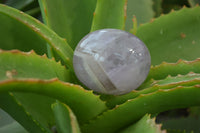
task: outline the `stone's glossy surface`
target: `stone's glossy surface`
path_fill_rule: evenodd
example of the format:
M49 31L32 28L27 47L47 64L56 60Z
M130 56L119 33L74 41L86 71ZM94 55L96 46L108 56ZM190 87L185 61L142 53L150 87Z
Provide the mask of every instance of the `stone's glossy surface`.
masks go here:
M127 93L136 88L140 86L146 78L150 69L151 61L150 55L148 50L142 41L133 35L127 32L121 30L113 29L103 29L91 33L86 36L80 41L75 50L74 55L73 63L75 72L80 81L86 85L89 88L97 92L108 94L117 95L123 94Z

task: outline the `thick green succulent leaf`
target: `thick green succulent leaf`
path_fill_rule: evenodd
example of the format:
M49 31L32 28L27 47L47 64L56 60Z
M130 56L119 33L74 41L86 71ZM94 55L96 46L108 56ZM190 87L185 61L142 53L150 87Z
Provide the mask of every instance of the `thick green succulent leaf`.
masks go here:
M188 0L189 4L193 7L197 5L198 4L200 4L200 0Z
M49 80L31 79L10 79L12 80L8 80L0 82L0 93L7 91L22 92L27 92L39 94L51 97L57 99L66 104L72 109L80 123L81 124L93 118L101 113L106 110L106 108L105 103L100 100L98 96L93 94L92 91L88 91L77 85L75 85L68 83L62 82L56 79Z
M34 49L38 54L42 54L46 53L46 45L42 45L45 44L45 40L40 37L33 29L29 29L31 28L27 25L31 26L31 24L23 24L19 18L21 18L21 15L17 17L18 16L14 14L20 14L20 12L16 10L6 6L2 5L0 5L0 26L1 24L0 41L1 44L0 48L3 49L9 50L12 49L19 49L24 51L28 51L32 49ZM25 17L22 21L27 23ZM22 11L21 14L23 15Z
M33 85L32 88L39 94L41 94L55 98L59 97L68 103L68 102L71 104L68 104L73 110L81 122L86 121L94 117L99 114L106 109L105 103L100 100L98 96L93 95L92 91L87 91L80 87L75 85L69 84L60 83L58 80L49 82L44 81L47 84L43 86L43 80L41 80L41 84L39 79L47 79L51 79L57 77L61 80L68 81L70 82L71 80L69 71L65 69L66 68L60 65L60 64L55 62L54 60L50 60L46 57L41 57L32 52L28 53L24 53L14 50L10 52L6 51L0 51L0 72L4 74L1 77L1 83L3 84L10 81L17 82L19 79L19 89L21 85L23 89L28 91L31 85L33 78L38 80L33 80L33 84L35 81L35 88ZM18 88L16 84L16 87L11 84L11 87ZM42 92L37 92L39 88ZM46 102L49 103L49 99L47 99ZM9 90L14 88L6 88ZM26 101L26 98L22 97L17 98L24 98ZM91 105L95 108L90 108ZM28 78L31 78L29 82ZM39 110L41 108L35 108ZM25 85L27 82L28 86ZM61 87L58 89L59 85ZM20 81L24 81L21 83ZM42 99L45 100L46 98ZM55 85L58 84L58 86ZM50 93L50 95L47 94Z
M0 109L0 133L28 133L22 126L11 117L7 113Z
M59 133L80 133L80 131L78 123L76 119L76 117L73 113L71 109L66 105L65 104L58 101L55 101L57 102L52 105L52 110L53 110L56 122L56 128L58 132Z
M123 29L125 28L126 9L127 7L127 0L97 0L97 5L95 10L92 24L91 31L93 31L106 28Z
M13 122L15 120L11 118L6 112L1 109L0 110L0 128L4 126Z
M150 115L146 115L142 117L138 122L133 124L133 125L130 126L126 129L120 132L121 133L166 133L166 131L162 131L161 129L161 125L157 125L155 122L155 118L151 119L153 118L150 118Z
M200 105L200 101L199 97L200 93L200 85L195 85L197 86L189 86L191 87L182 86L176 87L172 89L161 89L157 91L150 93L146 94L142 94L136 98L128 101L120 105L115 107L115 108L104 113L100 116L95 119L88 124L82 126L82 131L89 133L95 132L98 133L104 132L105 133L112 133L117 131L122 128L124 128L132 123L137 121L138 120L144 115L147 113L153 114L172 109L179 108L183 108L192 106L196 106Z
M46 53L46 43L48 43L57 53L62 59L65 64L70 68L73 69L72 64L73 52L72 50L65 40L61 38L55 33L48 28L43 24L37 20L30 16L25 14L22 12L8 6L0 4L0 22L1 28L0 37L1 49L19 49L24 51L28 51L32 49L33 49L37 52L35 53L41 54Z
M18 124L15 120L15 122L13 122L3 127L0 127L0 132L3 133L28 133L20 124L19 126L19 122Z
M133 16L136 16L138 25L141 24L148 22L153 18L155 14L154 15L153 6L153 1L151 0L128 0L127 7L127 16L125 30L128 31L133 28L133 21L132 23Z
M153 92L157 91L161 89L165 89L165 90L174 88L180 86L192 86L200 84L200 74L190 73L186 75L181 75L174 77L172 77L170 76L163 80L153 80L153 81L149 86L148 88L138 91L135 90L127 94L119 96L112 96L105 99L107 102L107 106L110 108L112 108L127 101L128 100L136 98L141 95L145 94L149 94Z
M4 82L3 81L11 79L23 79L34 78L45 79L49 79L57 77L61 80L66 81L71 81L71 78L70 73L63 65L62 67L60 63L57 63L53 60L48 59L45 55L43 56L39 56L37 55L32 51L28 53L21 52L16 50L11 50L13 51L0 51L0 73L2 73L0 76L0 81ZM25 93L27 94L19 93L13 93L13 96L36 120L44 124L42 125L48 126L52 126L54 123L53 114L51 110L51 105L55 100L51 98L38 95L31 94ZM7 102L2 102L4 103L6 108L4 108L5 111L9 111L9 107L13 105L9 104L5 103ZM12 111L13 115L16 113ZM9 95L6 96L10 97Z
M90 32L92 22L93 14L96 4L96 0L46 0L39 0L40 5L42 12L43 18L46 24L52 29L59 35L62 37L67 39L67 41L73 49L75 48L77 44L83 36Z
M50 130L41 123L43 122L39 122L32 117L24 108L15 98L11 93L10 93L4 92L6 93L0 93L0 108L1 108L11 115L14 119L18 121L23 127L27 129L27 131L31 132L32 133L43 133L45 132L50 133Z
M156 19L151 23L145 24L139 27L137 31L137 36L145 43L148 48L150 52L152 61L152 65L156 65L159 64L164 61L169 62L175 62L180 59L189 60L193 60L199 57L200 57L199 48L200 50L200 39L198 35L200 34L200 7L196 7L194 8L184 8L181 10L172 12L167 15L162 16Z
M55 120L53 116L53 113L51 109L51 104L55 102L55 99L50 97L41 95L39 94L27 93L13 92L12 95L24 108L34 119L44 127L48 127L46 128L51 129L52 126L55 125ZM8 106L11 106L6 104L8 103L4 103ZM7 111L6 109L5 111Z
M157 80L166 78L168 75L175 76L179 74L185 75L186 74L190 72L200 73L200 60L199 58L193 61L189 61L179 60L178 62L174 63L168 63L164 62L159 65L152 67L151 68L148 76L146 80L155 79Z
M101 99L107 101L107 106L110 108L112 108L119 104L123 103L128 100L136 97L140 94L145 93L145 94L149 93L153 90L156 88L158 89L162 89L160 87L161 83L158 87L156 84L158 84L157 82L165 83L164 87L169 89L173 87L175 87L170 85L171 84L176 86L181 85L185 85L189 86L190 85L194 85L199 83L197 82L192 81L196 79L199 77L200 69L200 60L198 59L197 59L193 61L186 61L180 60L176 63L168 63L164 62L161 64L157 66L151 67L149 74L146 80L138 89L139 90L143 89L145 90L141 91L136 91L134 90L130 93L120 96L107 96L103 95L102 94ZM174 76L176 77L170 77L166 78L169 75ZM145 89L146 88L151 88L149 87L155 88L153 89ZM190 72L194 72L198 74L196 74L190 73ZM176 76L180 74L184 75L182 76ZM193 84L189 84L187 85L187 83L191 83ZM186 84L185 83L186 80Z
M35 53L33 51L25 53L26 52L21 52L17 50L6 51L0 50L0 73L2 73L0 76L0 81L2 81L8 79L19 79L34 78L45 79L49 79L57 77L61 80L66 81L71 81L70 72L63 66L59 63L56 63L55 60L51 59L49 59L44 55L45 56L40 56Z

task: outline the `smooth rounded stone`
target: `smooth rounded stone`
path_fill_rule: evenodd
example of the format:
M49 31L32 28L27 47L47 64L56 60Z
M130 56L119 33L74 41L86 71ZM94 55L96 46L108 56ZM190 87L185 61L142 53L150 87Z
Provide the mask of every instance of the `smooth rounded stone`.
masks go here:
M151 64L151 60L149 52L147 48L144 43L135 36L127 32L121 30L113 29L103 29L101 30L95 31L89 34L82 39L77 46L74 53L73 62L75 72L79 80L83 83L89 88L97 92L107 94L118 95L127 93L134 89L138 88L142 84L146 78L148 74Z

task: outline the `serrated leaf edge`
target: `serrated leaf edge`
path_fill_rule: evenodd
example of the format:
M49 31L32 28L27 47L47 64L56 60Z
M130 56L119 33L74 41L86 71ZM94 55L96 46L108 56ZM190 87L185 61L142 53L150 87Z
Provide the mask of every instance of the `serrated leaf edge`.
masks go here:
M9 92L9 94L13 99L19 107L21 107L25 114L38 126L44 133L48 133L37 120L34 119L30 113L26 110L25 109L19 101L17 101L17 100L11 92Z

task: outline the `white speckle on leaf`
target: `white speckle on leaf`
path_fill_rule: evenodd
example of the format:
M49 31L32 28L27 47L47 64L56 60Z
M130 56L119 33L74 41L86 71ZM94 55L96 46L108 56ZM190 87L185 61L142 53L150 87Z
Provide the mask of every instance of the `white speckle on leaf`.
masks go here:
M10 79L14 78L12 77L18 74L17 73L17 72L14 68L13 70L10 70L6 71L6 77Z

